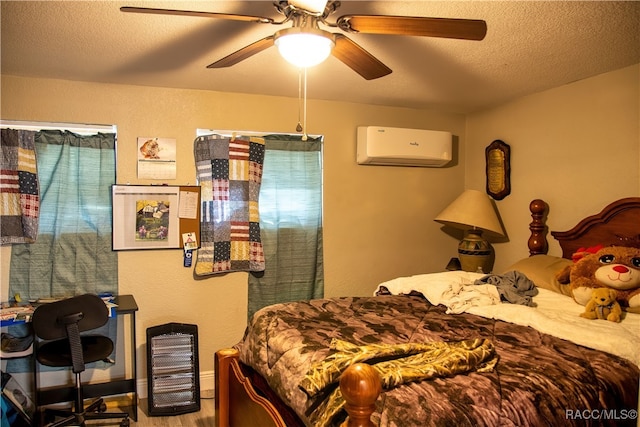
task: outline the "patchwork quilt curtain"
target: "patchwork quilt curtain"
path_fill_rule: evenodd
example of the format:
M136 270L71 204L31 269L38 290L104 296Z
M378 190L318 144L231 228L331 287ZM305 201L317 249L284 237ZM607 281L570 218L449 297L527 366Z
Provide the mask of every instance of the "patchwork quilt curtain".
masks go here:
M229 137L215 134L198 137L194 143L194 151L198 180L201 187L201 240L197 255L194 275L203 277L210 275L235 271L264 271L265 261L260 233L258 201L262 176L265 147L264 138L243 136Z
M39 215L39 194L35 146L35 131L7 129L1 129L0 185L0 241L1 245L19 243L31 243L35 241L37 236Z

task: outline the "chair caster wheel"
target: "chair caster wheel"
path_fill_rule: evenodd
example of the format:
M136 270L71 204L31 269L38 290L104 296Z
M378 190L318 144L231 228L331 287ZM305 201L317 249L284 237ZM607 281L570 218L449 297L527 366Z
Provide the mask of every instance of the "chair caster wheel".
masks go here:
M130 422L129 418L125 418L127 419L123 419L120 424L121 427L128 427L130 426Z
M102 402L99 406L98 405L97 412L101 413L106 411L107 410L107 406L106 403Z

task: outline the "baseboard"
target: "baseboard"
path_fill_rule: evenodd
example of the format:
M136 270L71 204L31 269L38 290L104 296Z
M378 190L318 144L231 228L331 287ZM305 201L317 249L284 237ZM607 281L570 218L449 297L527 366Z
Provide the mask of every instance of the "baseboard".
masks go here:
M205 372L200 372L200 385L201 395L205 391L214 390L215 378L214 371L209 371ZM148 382L146 378L137 380L137 389L139 398L143 399L148 397Z

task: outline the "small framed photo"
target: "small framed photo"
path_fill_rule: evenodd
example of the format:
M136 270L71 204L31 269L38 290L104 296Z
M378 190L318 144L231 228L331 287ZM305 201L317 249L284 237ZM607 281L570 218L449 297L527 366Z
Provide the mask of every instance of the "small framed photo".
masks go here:
M178 211L180 186L113 185L112 189L113 213L113 250L167 249L180 248L180 225Z

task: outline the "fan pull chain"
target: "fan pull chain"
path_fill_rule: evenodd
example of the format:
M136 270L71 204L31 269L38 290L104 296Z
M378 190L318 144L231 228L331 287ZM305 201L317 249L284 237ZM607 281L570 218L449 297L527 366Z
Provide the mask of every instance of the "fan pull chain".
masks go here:
M300 68L297 70L299 71L298 88L298 122L296 127L296 131L301 133L303 129L301 123L301 119L300 114L301 116L302 102L302 69Z
M302 141L306 141L307 139L307 132L306 134L307 126L307 69L305 66L304 71L304 95L303 116L303 130Z

